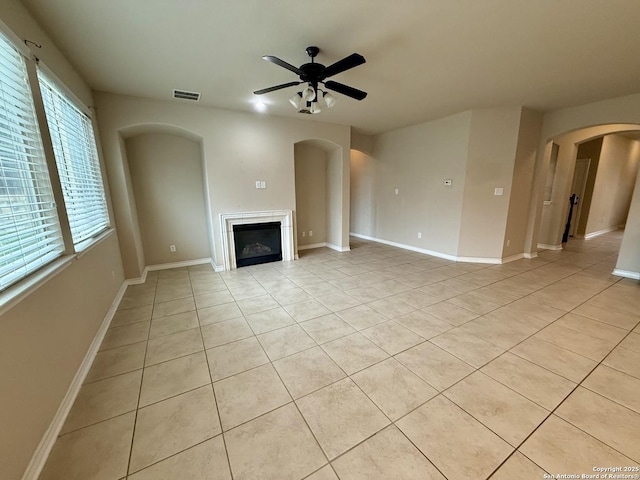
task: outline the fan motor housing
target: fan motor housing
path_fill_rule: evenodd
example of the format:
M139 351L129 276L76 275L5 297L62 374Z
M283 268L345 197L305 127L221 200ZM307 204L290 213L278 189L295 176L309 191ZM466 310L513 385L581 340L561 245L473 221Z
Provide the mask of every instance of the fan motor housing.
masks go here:
M325 79L324 72L326 68L324 65L317 63L306 63L301 66L300 69L304 74L299 76L302 81L307 82L319 82Z

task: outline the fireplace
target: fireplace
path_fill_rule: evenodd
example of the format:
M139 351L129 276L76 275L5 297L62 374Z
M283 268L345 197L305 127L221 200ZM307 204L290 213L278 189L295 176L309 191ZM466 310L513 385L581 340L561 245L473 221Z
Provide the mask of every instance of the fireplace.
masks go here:
M221 247L222 260L221 265L215 268L220 270L231 270L236 268L240 265L236 262L235 233L235 227L239 226L255 224L276 223L280 223L280 237L282 261L294 261L293 213L291 210L272 210L268 211L256 211L223 213L219 214L219 223L221 231Z
M283 260L282 259L281 222L265 222L261 223L233 225L234 239L234 245L236 260L236 266L240 267Z

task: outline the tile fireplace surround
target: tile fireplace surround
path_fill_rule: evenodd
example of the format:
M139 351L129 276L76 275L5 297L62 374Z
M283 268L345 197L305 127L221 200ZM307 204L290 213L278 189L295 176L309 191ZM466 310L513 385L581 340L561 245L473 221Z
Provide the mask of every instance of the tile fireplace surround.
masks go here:
M281 233L282 253L283 261L292 261L294 257L293 229L292 210L274 210L272 211L240 212L228 213L223 213L219 215L222 235L222 241L223 267L225 271L236 269L236 260L234 244L234 234L233 225L275 222L280 222L281 226Z

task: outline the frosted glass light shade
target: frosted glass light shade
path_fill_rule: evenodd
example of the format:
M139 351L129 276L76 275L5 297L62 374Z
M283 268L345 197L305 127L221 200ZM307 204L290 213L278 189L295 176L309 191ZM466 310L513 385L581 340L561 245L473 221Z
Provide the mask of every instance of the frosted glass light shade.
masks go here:
M296 94L289 99L289 103L295 108L298 109L300 106L302 102L302 92L297 92Z
M321 109L318 102L312 102L311 105L310 111L312 114L316 114L321 112Z
M336 103L336 99L333 95L328 92L324 92L326 93L323 93L323 99L325 102L328 108L332 108Z
M302 94L302 98L306 101L314 101L316 96L316 93L312 86L308 86L303 90Z

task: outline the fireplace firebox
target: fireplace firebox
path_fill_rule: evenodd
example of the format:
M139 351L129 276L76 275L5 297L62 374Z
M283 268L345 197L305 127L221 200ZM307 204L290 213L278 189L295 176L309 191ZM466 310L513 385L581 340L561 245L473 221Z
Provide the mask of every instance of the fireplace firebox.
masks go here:
M264 222L266 223L243 224L233 225L234 243L236 258L236 266L240 267L283 260L282 259L281 228L281 222Z

